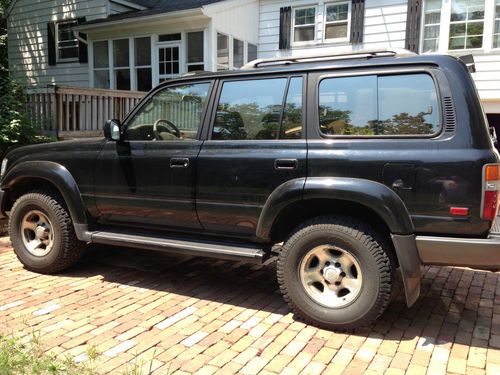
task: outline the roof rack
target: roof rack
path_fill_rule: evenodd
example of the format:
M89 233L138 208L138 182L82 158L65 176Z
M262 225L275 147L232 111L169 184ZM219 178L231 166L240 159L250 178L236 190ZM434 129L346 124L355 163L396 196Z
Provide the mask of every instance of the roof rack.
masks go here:
M207 74L212 72L211 71L203 70L198 70L196 71L188 72L183 74L182 77L185 77L194 76Z
M365 49L354 51L334 53L309 55L293 56L274 58L253 60L242 67L242 69L249 69L267 66L287 65L301 63L342 60L357 59L365 59L381 57L400 57L415 56L415 53L405 49L398 48L394 48L389 50L381 50Z

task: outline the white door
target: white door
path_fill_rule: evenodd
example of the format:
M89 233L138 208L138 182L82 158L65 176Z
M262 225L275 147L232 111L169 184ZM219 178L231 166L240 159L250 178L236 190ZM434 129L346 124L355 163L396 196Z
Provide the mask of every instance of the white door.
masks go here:
M177 77L181 75L181 44L170 44L168 45L158 47L158 71L159 83L163 82L163 81Z

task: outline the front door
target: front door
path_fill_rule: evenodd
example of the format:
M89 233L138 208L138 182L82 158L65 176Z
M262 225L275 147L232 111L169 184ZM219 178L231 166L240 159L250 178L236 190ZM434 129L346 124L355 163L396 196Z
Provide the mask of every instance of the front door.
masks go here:
M163 45L158 47L158 63L159 83L180 76L181 72L181 53L180 55L181 45L179 44L169 44L167 45Z
M303 77L299 75L295 77L282 76L254 79L224 79L219 85L218 101L212 115L210 134L203 146L198 159L197 186L196 202L198 214L203 227L208 231L250 237L255 235L258 222L264 205L272 192L280 185L290 180L306 176L306 162L307 150L305 137L303 137Z
M131 116L123 126L121 142L108 141L98 157L96 168L95 198L101 222L107 224L128 224L150 228L164 227L201 228L195 210L194 186L197 157L202 143L199 139L201 125L204 117L205 106L211 87L211 81L202 83L178 85L160 89Z

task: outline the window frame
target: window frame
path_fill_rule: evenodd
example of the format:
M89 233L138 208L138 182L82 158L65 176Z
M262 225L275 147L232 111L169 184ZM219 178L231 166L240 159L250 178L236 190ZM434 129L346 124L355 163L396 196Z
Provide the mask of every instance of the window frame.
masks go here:
M66 20L56 21L55 24L55 35L56 57L56 63L64 63L79 62L79 40L75 37L71 40L76 42L76 47L60 47L59 44L60 43L59 36L59 29L61 25L67 24L71 24L78 25L78 19L64 19ZM76 56L68 58L61 58L59 53L61 49L68 49L71 48L76 48Z
M318 4L312 5L305 5L292 8L291 36L291 46L300 46L313 45L317 44L318 16ZM296 26L295 22L296 18L296 11L304 9L310 9L313 8L315 13L314 16L314 24L300 25ZM310 26L312 25L314 26L313 39L309 41L295 41L295 31L296 27Z
M451 21L451 16L452 1L442 1L441 6L441 13L438 43L438 50L426 52L423 49L425 17L421 17L420 24L419 51L420 53L441 54L443 53L455 55L460 55L470 50L472 53L483 52L487 53L491 51L497 52L500 48L493 48L493 40L495 21L495 7L496 3L495 0L484 0L483 37L482 46L478 48L452 49L449 49L449 40Z
M130 122L135 118L136 114L140 111L147 105L148 105L155 95L164 90L181 86L201 84L209 84L206 101L201 115L199 128L195 139L178 140L157 140L154 142L181 142L184 144L188 142L198 142L202 140L206 125L207 117L212 108L214 91L217 87L217 81L209 78L204 80L189 80L182 82L163 83L157 86L143 99L141 101L125 118L122 122L122 126L120 130L120 137L122 140ZM123 142L150 142L154 140L123 140Z
M491 46L491 50L495 51L499 51L500 49L500 40L499 42L497 47L494 47L494 37L498 35L499 39L500 39L500 32L498 33L495 32L495 28L496 22L500 22L500 13L497 18L496 12L497 2L499 7L500 7L500 0L497 0L493 1L493 20L492 31ZM485 18L486 16L486 8L485 10Z
M444 133L445 127L445 120L443 100L443 95L441 91L439 72L432 68L417 67L413 69L404 68L400 69L399 68L387 70L379 69L360 72L332 73L319 73L316 78L316 82L314 86L314 90L315 100L310 100L314 110L314 121L312 122L314 130L318 134L320 139L357 139L361 140L370 139L437 139ZM337 78L343 78L365 76L370 76L374 75L379 76L410 75L413 74L426 74L430 76L434 83L437 97L440 127L438 131L432 134L398 135L330 135L322 133L319 125L320 123L319 113L320 87L322 81L326 79Z
M475 51L483 49L485 44L485 40L486 12L486 1L484 0L483 1L484 10L483 11L484 15L482 20L471 20L451 21L452 4L454 0L449 0L448 2L450 5L450 16L448 22L448 29L450 34L452 24L453 25L461 25L459 24L465 25L466 34L463 37L465 41L464 48L460 49L450 49L450 43L451 39L449 34L448 36L448 42L447 47L448 51ZM481 36L482 40L481 47L473 48L467 48L467 40L468 36L467 31L469 24L479 23L482 22L483 28L483 32Z
M210 114L207 118L208 123L203 139L210 142L243 142L247 143L254 142L302 142L306 140L306 124L307 108L308 102L306 98L308 83L308 74L297 72L291 72L287 74L278 74L246 76L236 76L218 79L217 84L212 95L212 99L210 105ZM256 80L271 79L276 79L283 78L287 79L283 96L280 118L280 130L281 130L283 119L283 114L285 107L291 79L298 77L302 78L302 133L300 139L285 139L287 138L270 139L226 140L216 140L212 139L212 135L216 117L217 115L217 110L222 92L223 87L225 82L232 82Z
M350 38L351 28L351 22L352 0L338 0L340 1L329 2L324 4L323 15L323 28L322 37L323 43L340 43L349 42ZM341 5L346 3L348 6L348 12L346 20L338 21L326 21L327 15L327 7L334 5ZM347 22L347 32L345 38L329 38L331 39L326 38L326 26L332 24L345 23L343 22Z

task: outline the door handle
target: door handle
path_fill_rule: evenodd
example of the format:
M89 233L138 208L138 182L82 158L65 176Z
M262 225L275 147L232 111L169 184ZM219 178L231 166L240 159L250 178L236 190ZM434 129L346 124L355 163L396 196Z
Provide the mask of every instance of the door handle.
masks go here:
M409 186L406 186L403 180L401 179L397 179L397 180L393 182L392 187L393 189L398 190L412 190L413 188Z
M297 170L298 166L298 160L296 159L276 159L274 164L274 168L277 170Z
M170 161L170 167L173 168L187 168L189 165L189 158L171 158Z

